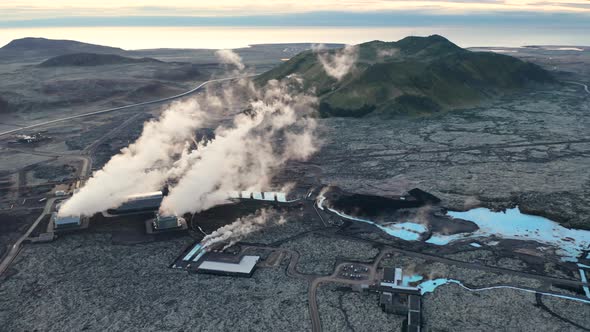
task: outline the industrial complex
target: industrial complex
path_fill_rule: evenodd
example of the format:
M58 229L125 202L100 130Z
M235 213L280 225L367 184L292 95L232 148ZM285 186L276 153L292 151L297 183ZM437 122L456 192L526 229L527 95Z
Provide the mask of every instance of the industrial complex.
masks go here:
M260 209L270 209L296 215L302 219L315 218L320 230L325 230L337 238L339 232L353 234L366 227L386 237L396 237L409 241L423 241L432 236L423 225L409 222L386 226L370 220L379 220L384 215L399 213L404 218L414 211L435 206L440 202L438 198L419 189L413 189L403 195L392 197L382 197L346 192L336 187L318 187L294 197L288 198L286 193L274 191L230 191L226 203L198 213L179 216L162 215L158 212L166 191L143 193L128 196L125 202L93 216L76 216L58 217L58 211L62 203L70 197L71 190L56 191L51 199L55 206L48 219L46 232L38 234L31 242L49 242L60 236L109 223L113 227L122 227L121 239L133 243L146 240L135 233L142 228L144 236L163 239L189 235L196 240L181 253L169 266L174 270L183 271L194 278L204 274L226 278L256 278L258 270L284 266L287 277L309 281L309 312L313 331L320 331L323 324L318 307L317 290L321 283L334 283L342 286L349 291L375 297L374 308L398 321L396 328L406 332L420 332L424 325L423 297L426 287L444 284L444 281L423 280L426 273L415 274L415 266L410 267L411 274L404 273L405 265L391 259L395 249L377 241L373 242L380 250L380 254L369 262L338 260L331 275L302 273L297 267L300 262L299 250L283 247L281 241L271 244L258 244L229 240L215 241L214 245L206 246L201 240L215 230L230 224L245 215L252 215ZM450 225L440 212L435 212L429 218L440 218L439 228L446 229L473 230L473 226L457 220ZM577 268L584 279L587 260L581 259ZM584 290L589 287L585 284L569 281ZM553 291L553 296L565 296ZM351 237L356 241L368 241ZM476 270L480 266L469 266Z
M153 212L158 210L162 202L164 196L162 191L155 191L157 192L143 193L132 195L127 197L126 201L117 207L113 208L107 210L108 215L115 215L138 214Z
M422 296L424 291L423 275L404 274L403 266L380 266L381 261L392 253L384 249L372 264L351 261L338 264L330 277L314 276L301 273L294 267L299 258L296 251L276 246L246 244L221 241L207 247L200 241L207 234L201 226L215 225L213 230L261 208L270 208L303 211L307 210L316 215L323 226L329 228L345 228L348 221L360 221L360 225L374 226L388 234L410 240L423 239L426 233L418 224L404 223L388 229L362 218L379 218L384 212L393 213L435 205L440 202L437 197L416 188L403 195L395 197L382 197L348 193L333 187L311 189L305 197L288 199L286 193L270 191L233 191L228 193L228 203L193 215L169 216L159 214L158 210L165 195L163 191L137 194L128 197L127 201L100 214L104 220L123 225L133 220L145 223L145 234L151 236L159 234L190 234L198 239L185 249L170 265L172 269L185 271L189 274L205 274L229 277L252 278L258 269L278 267L285 258L290 261L286 274L298 278L311 278L318 284L311 282L310 295L315 294L314 288L321 282L331 282L350 286L350 290L377 295L375 306L388 315L400 316L403 322L400 327L403 332L420 332L423 324ZM57 212L52 212L47 234L59 234L87 228L93 217L58 217ZM312 329L317 332L320 324L316 307L311 304ZM51 241L55 236L40 236L38 241ZM55 196L62 201L68 198L68 194ZM312 303L318 300L310 298Z

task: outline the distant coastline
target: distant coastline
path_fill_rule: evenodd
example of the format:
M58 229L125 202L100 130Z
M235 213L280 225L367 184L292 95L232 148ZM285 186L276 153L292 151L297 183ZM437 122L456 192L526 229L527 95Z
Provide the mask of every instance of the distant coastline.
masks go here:
M435 34L445 35L462 47L516 47L531 45L590 46L590 35L584 27L556 29L549 27L535 27L511 26L490 28L485 26L395 27L219 27L190 27L86 27L0 28L0 47L15 39L27 37L43 37L53 39L68 39L121 48L128 50L163 48L204 49L241 48L256 44L297 43L336 43L355 44L376 39L387 41L397 40L409 35L424 36Z

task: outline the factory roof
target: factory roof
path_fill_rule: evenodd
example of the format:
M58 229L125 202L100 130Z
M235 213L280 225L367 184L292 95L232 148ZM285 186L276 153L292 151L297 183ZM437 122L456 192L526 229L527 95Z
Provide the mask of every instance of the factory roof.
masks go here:
M242 192L234 191L227 192L228 198L239 199L249 199L269 201L276 201L285 203L289 201L287 201L286 193L278 192L263 192L241 191Z
M235 273L247 274L251 273L254 268L260 257L258 256L243 256L239 263L231 263L215 261L210 261L206 260L201 263L198 269L201 270L220 272Z
M287 202L286 195L287 194L278 192L276 193L277 201L280 202Z
M274 201L275 199L275 194L277 193L273 192L265 192L263 193L264 197L263 199L267 201Z
M152 192L142 193L130 195L126 197L129 200L140 199L158 197L162 197L163 195L162 191L156 191Z
M392 268L386 267L388 268L384 268L383 273L383 281L385 282L389 282L394 283L395 277L395 270Z
M184 261L188 261L192 259L198 251L202 249L203 248L201 244L197 243L192 248L184 257L183 259ZM204 253L205 251L206 250L201 251Z
M75 224L79 225L81 222L81 218L78 216L74 216L58 217L57 212L53 212L51 218L55 225L58 226L72 225Z

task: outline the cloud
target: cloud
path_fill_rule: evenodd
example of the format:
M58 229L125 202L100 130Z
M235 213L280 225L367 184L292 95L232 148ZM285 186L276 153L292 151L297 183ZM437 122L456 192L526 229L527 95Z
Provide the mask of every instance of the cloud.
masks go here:
M164 5L159 0L143 0L139 2L130 0L103 0L99 2L87 0L28 0L24 6L21 0L8 0L0 2L0 12L8 14L15 11L37 15L44 12L67 16L94 13L107 16L142 15L151 14L189 16L236 16L286 14L297 14L309 12L341 11L346 12L373 12L399 10L417 10L424 9L438 11L442 10L463 12L468 11L501 11L576 12L587 11L585 0L559 0L555 1L513 0L498 1L494 0L436 0L416 1L394 0L273 0L250 1L232 0L219 0L212 2L185 0L170 0Z

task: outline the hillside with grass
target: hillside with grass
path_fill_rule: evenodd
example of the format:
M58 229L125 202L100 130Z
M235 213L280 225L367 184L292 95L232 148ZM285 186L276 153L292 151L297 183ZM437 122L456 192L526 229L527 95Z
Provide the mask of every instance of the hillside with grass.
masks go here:
M322 116L337 116L360 117L370 113L390 116L428 114L445 110L473 106L491 97L537 84L551 83L553 79L549 72L534 64L526 62L510 56L488 52L474 52L461 48L441 36L433 35L428 37L407 37L396 42L373 41L357 45L356 60L353 67L347 75L338 80L327 74L318 58L317 51L307 51L299 54L283 64L263 74L258 78L258 82L262 83L270 79L280 79L293 74L299 75L303 78L307 88L314 88L321 101L320 112ZM329 54L336 54L339 50L319 51Z

